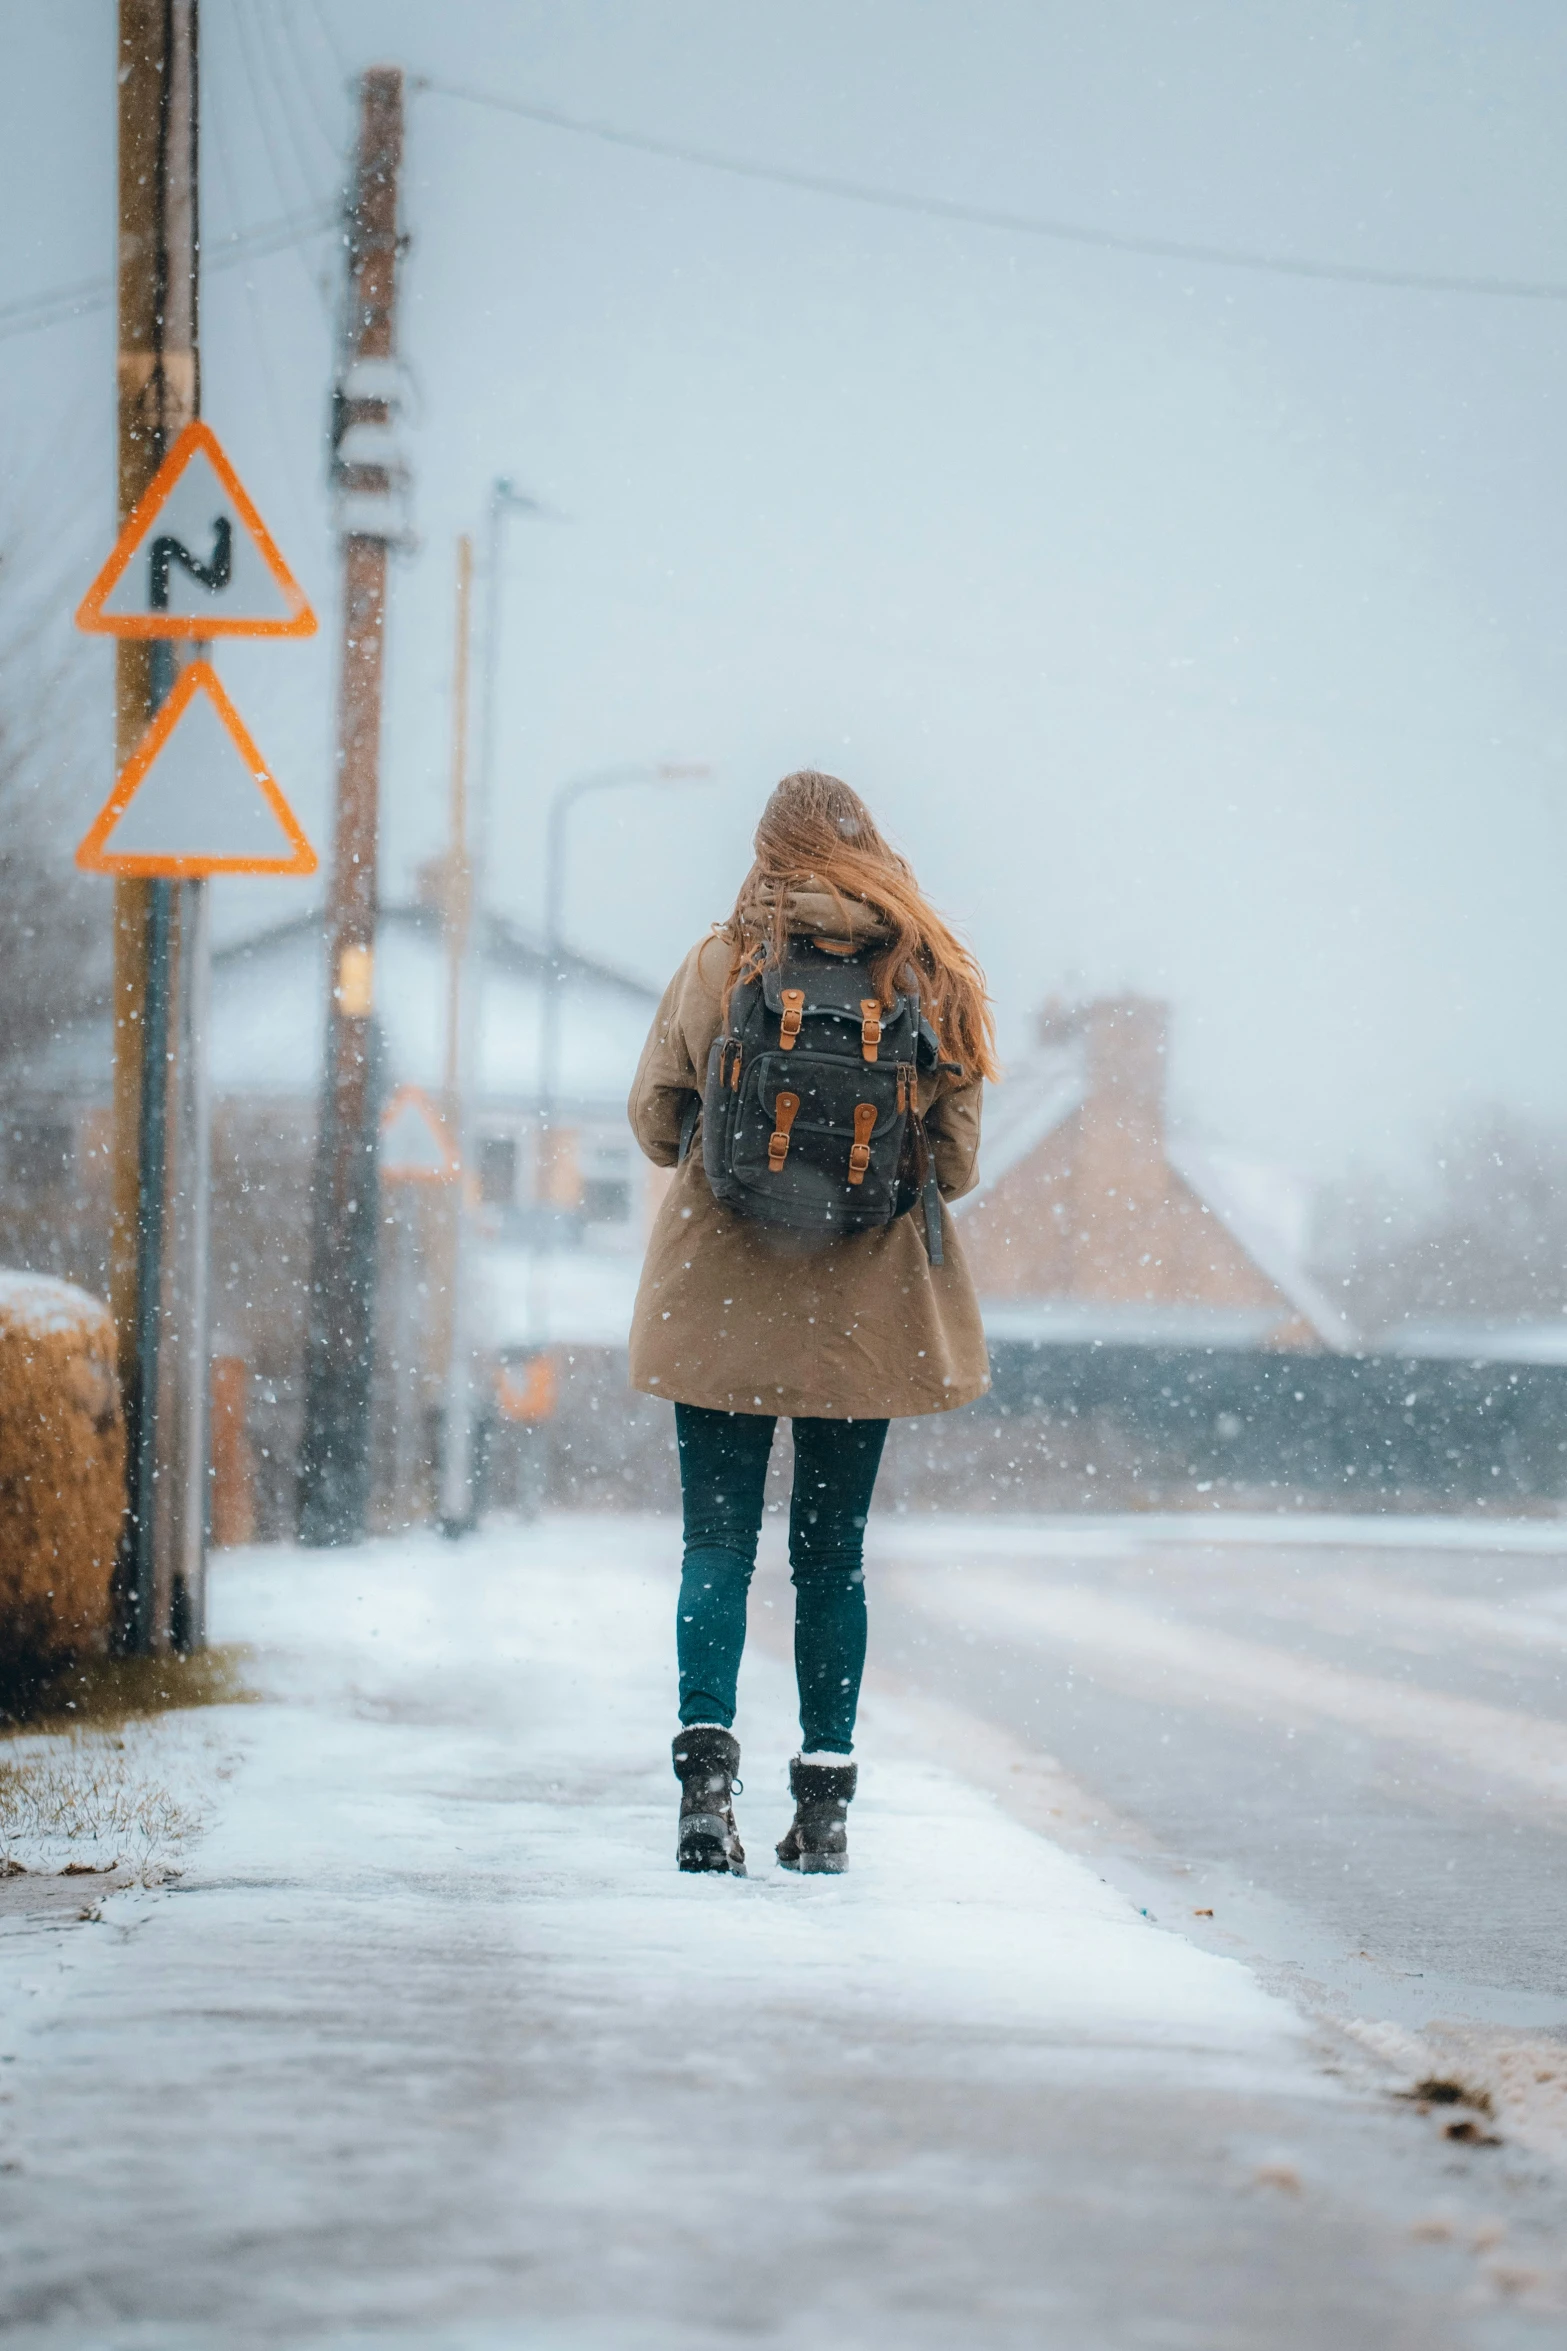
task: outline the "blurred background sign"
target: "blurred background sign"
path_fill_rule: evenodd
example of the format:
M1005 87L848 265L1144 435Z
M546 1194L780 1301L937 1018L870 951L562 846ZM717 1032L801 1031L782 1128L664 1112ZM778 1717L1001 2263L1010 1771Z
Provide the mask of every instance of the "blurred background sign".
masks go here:
M458 1156L449 1133L436 1108L420 1087L405 1083L397 1088L383 1113L380 1166L381 1180L445 1184L457 1181L460 1171Z

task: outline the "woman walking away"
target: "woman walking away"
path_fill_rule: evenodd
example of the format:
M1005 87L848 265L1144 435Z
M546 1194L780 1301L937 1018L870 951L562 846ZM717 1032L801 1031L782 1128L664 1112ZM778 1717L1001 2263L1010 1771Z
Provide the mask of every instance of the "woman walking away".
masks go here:
M728 920L688 954L661 1001L634 1083L629 1115L642 1150L675 1173L653 1228L630 1338L633 1386L674 1401L684 1509L684 1559L677 1624L681 1728L672 1751L682 1789L677 1856L681 1870L745 1872L732 1806L740 1750L731 1730L771 1444L778 1415L793 1421L795 1463L789 1534L802 1749L789 1768L796 1817L776 1850L783 1866L813 1873L847 1868L846 1813L857 1783L852 1741L867 1634L862 1565L864 1530L889 1419L951 1410L988 1387L987 1353L976 1299L945 1205L976 1182L982 1079L998 1075L984 977L850 787L808 770L785 778L769 797L755 836L755 859Z

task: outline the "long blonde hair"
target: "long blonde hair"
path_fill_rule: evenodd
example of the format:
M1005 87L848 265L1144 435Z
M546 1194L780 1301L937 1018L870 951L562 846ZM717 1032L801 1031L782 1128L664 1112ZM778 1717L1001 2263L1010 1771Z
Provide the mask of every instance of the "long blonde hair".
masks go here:
M754 838L755 860L719 933L731 944L732 958L724 993L726 1006L734 986L783 954L792 927L790 899L795 892L820 892L833 899L846 936L854 932L851 903L870 909L885 928L869 961L881 1002L890 1009L898 992L918 989L922 1007L947 1055L969 1076L999 1077L993 1016L982 972L973 954L923 896L908 862L883 838L862 799L840 779L812 769L786 775L766 802Z

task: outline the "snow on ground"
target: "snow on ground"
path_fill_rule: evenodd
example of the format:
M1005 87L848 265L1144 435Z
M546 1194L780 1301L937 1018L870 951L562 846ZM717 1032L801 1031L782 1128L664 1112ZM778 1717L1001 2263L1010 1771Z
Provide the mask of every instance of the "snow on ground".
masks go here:
M464 1821L460 1854L477 1869L536 1867L553 1892L534 1924L539 1948L615 1980L693 1979L735 1996L832 1975L834 1995L883 2015L1020 2021L1179 2051L1188 2041L1261 2061L1278 2058L1289 2020L1237 1967L1154 1931L1084 1863L1020 1829L949 1770L915 1760L880 1769L872 1751L852 1817L853 1869L839 1885L799 1878L774 1866L771 1847L788 1823L787 1759L799 1746L789 1678L752 1646L742 1698L745 1791L737 1806L753 1872L742 1883L691 1881L674 1872L672 1543L665 1527L616 1529L621 1561L605 1565L603 1523L563 1521L549 1539L489 1537L482 1555L429 1541L371 1549L350 1562L309 1561L307 1618L335 1670L373 1675L376 1712L393 1720L427 1714L435 1691L452 1693L410 1760L422 1776L439 1757L453 1774L470 1766L475 1729L457 1713L466 1699L485 1726L488 1768L546 1774L523 1809ZM267 1711L251 1775L204 1863L284 1845L297 1854L302 1809L323 1804L315 1767L280 1713ZM299 1641L304 1593L297 1562L264 1555L219 1568L217 1638L253 1640L276 1652ZM413 1860L442 1842L443 1824L427 1807L382 1801L381 1773L369 1757L336 1783L336 1814L321 1814L321 1832ZM301 1696L320 1671L298 1659L282 1669L279 1686Z
M671 1865L676 1788L668 1763L675 1540L658 1522L574 1519L450 1545L412 1538L343 1555L251 1551L214 1568L213 1637L253 1642L271 1703L224 1713L223 1738L243 1759L177 1884L108 1895L94 1924L1 1941L1 2320L15 2345L117 2351L415 2343L443 2351L694 2351L743 2343L775 2350L1126 2345L1513 2344L1452 2316L1471 2256L1420 2224L1425 2141L1323 2076L1295 2019L1236 1963L1154 1928L1080 1860L1018 1825L960 1775L964 1757L919 1758L886 1705L870 1707L846 1879L795 1879L772 1865L794 1732L787 1673L755 1643L741 1690L748 1880L682 1879Z

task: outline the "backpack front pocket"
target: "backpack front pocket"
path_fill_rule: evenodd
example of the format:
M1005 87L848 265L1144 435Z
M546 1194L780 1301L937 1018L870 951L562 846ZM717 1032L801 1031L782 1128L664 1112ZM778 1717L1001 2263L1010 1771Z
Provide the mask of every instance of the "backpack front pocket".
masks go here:
M808 1223L884 1224L895 1192L906 1115L899 1106L897 1069L796 1050L762 1055L744 1072L731 1148L732 1169L766 1214L769 1195L781 1210L798 1201Z

